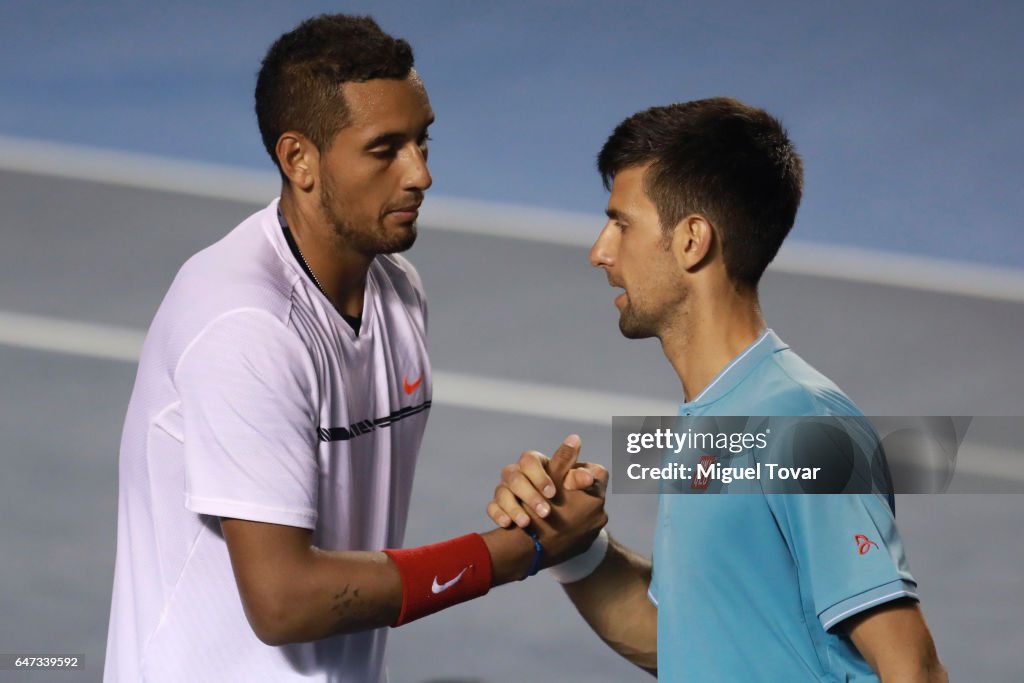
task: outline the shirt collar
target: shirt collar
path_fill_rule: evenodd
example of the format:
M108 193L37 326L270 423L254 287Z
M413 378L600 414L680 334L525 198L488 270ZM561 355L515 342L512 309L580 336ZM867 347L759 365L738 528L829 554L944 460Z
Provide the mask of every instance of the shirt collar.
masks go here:
M789 348L771 329L766 329L760 336L727 364L693 400L680 406L680 414L686 414L716 401L733 389L762 361L778 351Z

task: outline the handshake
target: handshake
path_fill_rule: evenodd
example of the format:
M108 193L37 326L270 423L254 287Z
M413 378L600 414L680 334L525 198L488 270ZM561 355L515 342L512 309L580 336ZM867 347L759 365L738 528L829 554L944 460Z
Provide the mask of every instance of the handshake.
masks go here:
M516 527L534 531L543 549L540 568L552 566L586 551L608 521L604 506L609 474L606 468L598 464L578 462L581 442L577 435L569 435L550 458L535 450L524 451L518 461L503 468L501 478L486 509L489 516L498 526L506 529Z

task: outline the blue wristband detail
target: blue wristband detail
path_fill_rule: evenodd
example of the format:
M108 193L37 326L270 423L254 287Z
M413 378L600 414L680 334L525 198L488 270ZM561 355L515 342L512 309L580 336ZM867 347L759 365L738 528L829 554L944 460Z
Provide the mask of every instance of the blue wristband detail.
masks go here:
M539 571L543 549L536 530L530 529L526 531L530 535L534 542L535 553L529 569L526 575L523 579L533 576Z

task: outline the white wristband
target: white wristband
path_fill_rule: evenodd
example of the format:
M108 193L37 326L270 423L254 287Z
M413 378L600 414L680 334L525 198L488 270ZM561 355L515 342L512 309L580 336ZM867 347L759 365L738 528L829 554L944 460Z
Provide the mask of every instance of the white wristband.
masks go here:
M606 556L609 545L609 537L605 529L602 529L588 550L547 570L559 583L566 584L577 582L591 575L600 565Z

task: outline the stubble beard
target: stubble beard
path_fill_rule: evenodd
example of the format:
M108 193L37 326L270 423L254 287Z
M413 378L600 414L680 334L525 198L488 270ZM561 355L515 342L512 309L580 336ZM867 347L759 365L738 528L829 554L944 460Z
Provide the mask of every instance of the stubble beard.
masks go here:
M673 317L684 308L689 292L681 282L662 285L676 287L677 295L670 301L660 306L657 310L644 306L642 301L639 305L635 305L627 292L626 302L621 311L619 321L619 328L622 335L628 339L644 339L654 337L662 338L662 334L671 326Z
M634 307L627 297L627 302L620 313L619 328L622 335L628 339L643 339L657 336L657 322L654 317Z
M417 228L414 222L390 235L381 221L376 220L363 227L354 225L342 217L334 208L336 204L333 196L324 184L320 191L320 204L324 216L333 229L338 240L347 247L370 257L380 254L387 254L404 252L413 246L417 236Z

